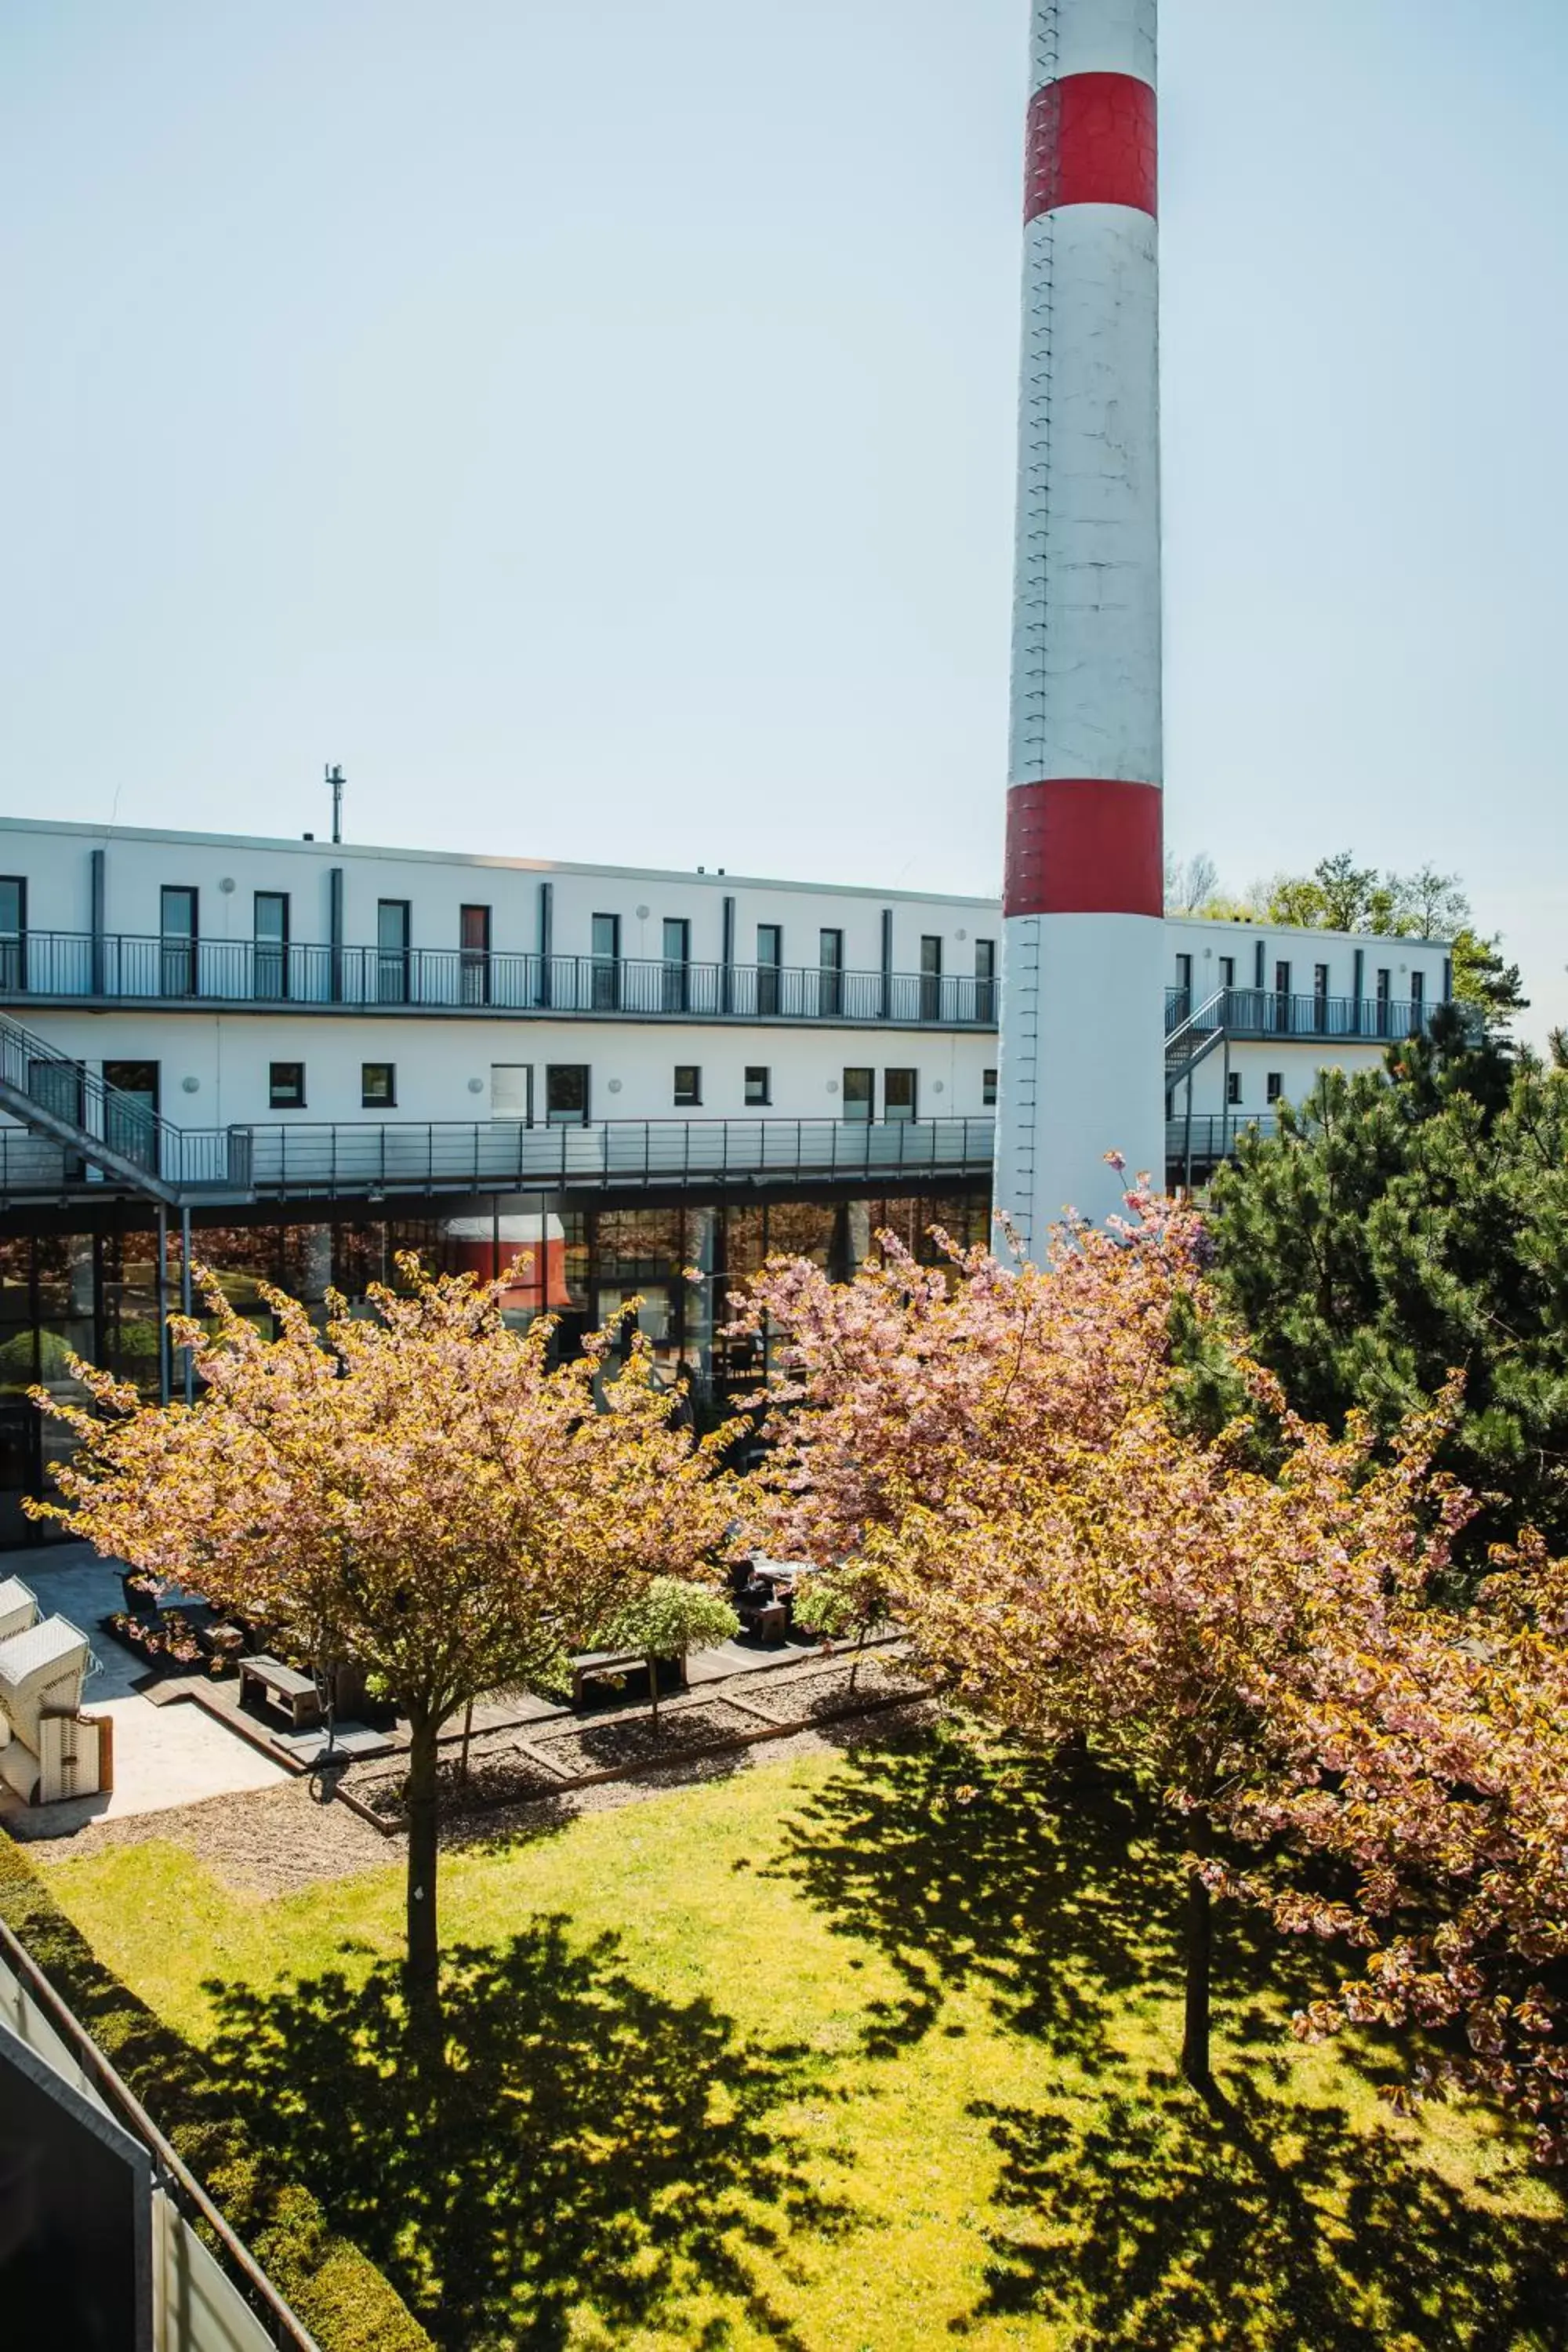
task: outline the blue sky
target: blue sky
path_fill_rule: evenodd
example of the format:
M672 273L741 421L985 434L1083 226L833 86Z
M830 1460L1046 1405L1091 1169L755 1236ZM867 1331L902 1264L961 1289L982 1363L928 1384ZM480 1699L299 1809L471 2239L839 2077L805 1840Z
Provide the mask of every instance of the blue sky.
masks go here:
M1024 0L428 0L10 1L0 25L0 254L10 351L0 385L6 560L0 571L0 802L9 813L279 833L323 826L322 761L345 765L353 838L956 888L995 887L1003 827L1025 26ZM1349 845L1369 862L1457 867L1527 969L1537 1032L1568 1014L1568 859L1562 849L1568 341L1568 9L1542 0L1165 0L1163 68L1169 837L1210 851L1232 884Z

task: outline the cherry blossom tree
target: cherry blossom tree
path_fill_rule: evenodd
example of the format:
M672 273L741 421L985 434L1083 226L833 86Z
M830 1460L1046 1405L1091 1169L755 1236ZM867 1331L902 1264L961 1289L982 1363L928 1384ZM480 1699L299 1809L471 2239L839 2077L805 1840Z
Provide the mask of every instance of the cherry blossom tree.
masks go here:
M268 1638L309 1660L354 1658L385 1683L409 1726L407 1963L411 1991L432 1992L437 1978L438 1738L444 1726L483 1691L552 1671L611 1610L657 1577L704 1579L736 1513L734 1483L718 1465L728 1432L699 1444L675 1425L645 1344L612 1367L611 1333L599 1333L580 1358L550 1366L548 1318L519 1335L504 1323L500 1306L515 1268L493 1283L428 1276L412 1256L398 1260L406 1292L374 1288L367 1316L330 1296L324 1332L287 1296L263 1292L280 1328L270 1339L232 1309L211 1276L199 1276L209 1320L171 1320L175 1344L193 1349L199 1392L194 1406L143 1407L133 1390L83 1364L73 1367L91 1402L76 1406L40 1391L34 1401L73 1429L79 1450L58 1473L64 1502L33 1508L164 1584L176 1582L268 1628Z
M1568 1563L1551 1560L1536 1537L1505 1553L1475 1609L1460 1613L1436 1606L1417 1578L1403 1580L1381 1616L1363 1611L1353 1630L1333 1626L1310 1675L1299 1680L1279 1718L1289 1746L1280 1775L1231 1807L1231 1828L1274 1850L1279 1842L1332 1862L1352 1892L1332 1902L1268 1870L1215 1872L1215 1884L1261 1903L1285 1931L1347 1940L1365 1953L1362 1969L1295 2020L1299 2034L1316 2041L1354 2023L1420 2032L1409 2093L1468 2088L1530 2121L1542 2161L1568 2162Z
M762 1510L776 1539L836 1573L865 1573L879 1587L925 1661L982 1719L1047 1744L1083 1737L1167 1801L1183 1822L1189 1856L1184 2068L1196 2084L1209 2081L1212 1840L1246 1800L1277 1792L1276 1774L1300 1759L1274 1725L1314 1655L1383 1624L1390 1577L1408 1584L1440 1575L1455 1516L1430 1468L1431 1426L1418 1429L1381 1464L1362 1422L1338 1442L1289 1414L1277 1383L1230 1343L1234 1373L1252 1408L1211 1444L1183 1426L1173 1334L1179 1319L1216 1327L1201 1225L1190 1213L1136 1192L1114 1231L1059 1227L1043 1270L950 1249L945 1265L924 1269L885 1236L881 1258L839 1286L806 1265L771 1265L753 1286L748 1311L771 1318L782 1371L770 1394L771 1468L762 1483Z

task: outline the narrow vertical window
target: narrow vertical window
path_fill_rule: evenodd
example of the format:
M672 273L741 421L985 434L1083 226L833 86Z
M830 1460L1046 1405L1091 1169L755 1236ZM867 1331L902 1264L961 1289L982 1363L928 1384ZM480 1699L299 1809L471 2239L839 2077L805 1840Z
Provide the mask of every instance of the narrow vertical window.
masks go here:
M491 909L488 905L464 904L459 909L459 1001L466 1005L485 1005L490 1002Z
M163 886L161 894L161 993L166 996L188 996L196 993L196 970L198 903L196 888L184 886Z
M289 995L289 901L287 893L257 891L253 902L253 993L260 1001L281 1001Z
M942 1019L942 940L941 935L922 935L921 944L921 1020L933 1023Z
M409 997L410 905L407 900L383 899L378 902L377 930L377 1002L389 1004L405 1003Z
M0 988L7 992L21 992L26 987L26 882L23 877L0 877Z
M824 1017L838 1017L843 1007L844 938L842 929L823 928L819 934L819 961L818 1011Z
M592 916L592 961L591 1010L612 1011L619 1008L621 980L621 930L619 915L597 912Z
M974 1017L982 1025L993 1025L996 1020L996 942L990 939L977 939L974 945L975 997Z
M781 975L783 958L782 926L775 923L761 923L757 928L756 973L757 1012L761 1017L775 1017L780 1013Z
M663 969L662 973L662 1010L679 1013L688 1010L689 992L690 926L689 919L665 918L662 928Z

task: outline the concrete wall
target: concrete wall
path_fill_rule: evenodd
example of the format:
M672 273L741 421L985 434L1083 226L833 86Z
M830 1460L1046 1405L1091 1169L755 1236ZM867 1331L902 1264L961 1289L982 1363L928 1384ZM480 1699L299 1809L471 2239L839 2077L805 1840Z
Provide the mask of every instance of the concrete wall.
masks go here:
M152 1059L160 1064L163 1114L174 1124L205 1128L275 1121L473 1121L491 1118L495 1067L532 1066L536 1123L544 1121L544 1069L552 1063L589 1065L591 1118L717 1118L757 1116L745 1101L745 1068L762 1066L772 1072L769 1115L779 1119L840 1117L843 1070L855 1066L875 1069L879 1118L887 1068L916 1069L921 1118L983 1116L984 1074L998 1059L994 1034L617 1021L392 1016L61 1012L50 1009L27 1017L61 1055L100 1068L107 1060ZM304 1063L307 1103L300 1112L268 1108L269 1065L275 1060ZM397 1106L385 1115L362 1108L362 1066L391 1061L396 1071ZM674 1104L676 1064L695 1064L703 1074L701 1108L690 1111Z

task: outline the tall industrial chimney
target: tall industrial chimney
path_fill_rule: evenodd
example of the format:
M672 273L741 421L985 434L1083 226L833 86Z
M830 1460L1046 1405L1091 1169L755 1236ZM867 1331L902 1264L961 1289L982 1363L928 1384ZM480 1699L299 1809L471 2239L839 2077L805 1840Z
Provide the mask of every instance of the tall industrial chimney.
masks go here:
M1110 1150L1163 1184L1162 667L1159 455L1156 0L1035 0L1026 190L1026 251L1010 768L1004 898L1004 995L997 1131L997 1198L1031 1256L1042 1251L1048 1225L1069 1205L1098 1220L1116 1207L1122 1182L1105 1161Z

